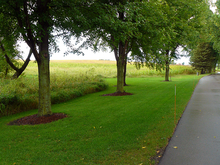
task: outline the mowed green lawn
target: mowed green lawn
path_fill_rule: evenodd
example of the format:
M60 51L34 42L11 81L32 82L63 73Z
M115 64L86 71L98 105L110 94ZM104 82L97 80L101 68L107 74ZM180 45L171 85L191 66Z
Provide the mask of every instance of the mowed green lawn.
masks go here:
M10 126L6 125L11 121L19 118L37 113L37 109L11 116L0 118L0 126L1 130L0 139L0 165L24 165L28 164L45 165L53 165L60 164L64 165L103 164L109 165L116 164L127 164L136 165L155 164L153 157L156 156L160 149L165 147L175 128L174 119L175 85L176 83L176 106L177 120L180 118L193 92L195 86L201 77L193 75L185 75L183 76L177 76L172 78L172 82L164 82L164 77L128 78L127 82L130 86L125 87L126 92L135 94L128 96L101 96L101 95L115 92L116 78L111 78L105 79L110 85L108 90L88 95L60 104L52 105L52 111L68 114L68 117L51 123L39 125Z

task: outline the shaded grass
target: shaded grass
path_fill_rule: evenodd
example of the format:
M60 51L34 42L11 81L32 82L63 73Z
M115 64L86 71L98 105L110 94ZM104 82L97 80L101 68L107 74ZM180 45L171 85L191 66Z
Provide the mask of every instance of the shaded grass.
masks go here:
M154 164L155 162L151 158L156 155L157 151L168 143L168 139L172 136L173 131L175 127L174 120L174 89L176 83L177 89L177 120L181 116L191 96L199 77L191 76L180 76L173 78L173 82L163 82L163 78L159 77L143 78L130 78L126 81L131 85L124 88L126 91L134 94L134 95L119 97L110 96L102 97L103 94L115 92L116 79L112 78L106 80L111 87L104 91L84 96L67 102L52 106L52 112L60 112L68 114L67 118L47 124L31 126L10 126L5 125L12 120L29 115L35 114L37 110L22 113L7 117L0 118L0 126L1 130L0 139L0 161L2 165L11 164L29 164L44 165L62 164L66 165L97 164L104 164L108 165L115 164Z

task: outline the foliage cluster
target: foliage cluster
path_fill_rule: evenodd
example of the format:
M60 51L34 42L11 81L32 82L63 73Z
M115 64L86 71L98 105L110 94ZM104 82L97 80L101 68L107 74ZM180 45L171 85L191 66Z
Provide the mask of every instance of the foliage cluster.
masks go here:
M193 52L193 55L190 60L192 65L194 69L201 72L201 74L207 73L211 73L212 70L215 70L216 64L218 60L218 52L213 48L213 44L209 43L200 43Z
M8 115L20 112L38 108L38 88L37 77L24 77L24 76L14 81L7 79L0 79L0 92L1 90L0 99L0 116ZM106 89L109 86L105 82L98 77L94 77L94 75L89 75L79 74L78 76L68 75L59 75L59 77L55 74L51 76L51 86L50 84L51 92L51 100L52 104L61 103L80 96L90 93L92 93Z

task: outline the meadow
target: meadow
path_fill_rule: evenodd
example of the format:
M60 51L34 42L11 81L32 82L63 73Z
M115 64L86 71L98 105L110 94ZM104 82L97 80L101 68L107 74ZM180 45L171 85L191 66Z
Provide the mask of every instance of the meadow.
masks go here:
M50 64L51 68L51 74L65 74L78 75L84 73L88 75L95 75L93 74L100 76L104 78L115 78L116 76L116 61L100 60L60 60L60 61L52 60ZM150 69L146 67L142 67L141 69L136 69L135 65L131 63L128 63L127 68L127 77L139 77L160 76L164 76L165 72L163 69L160 73L160 71L156 71L155 69ZM192 70L191 66L175 65L170 65L171 69L170 70L171 76L173 76L181 74L195 74L195 70ZM28 67L26 71L26 75L38 76L37 75L37 64L33 62L31 62Z
M66 80L65 77L76 77L71 82L77 81L83 84L87 81L104 83L107 87L102 89L98 92L92 93L58 104L51 105L53 113L66 113L68 117L48 124L36 125L11 126L6 125L11 121L19 118L37 113L37 109L35 109L0 118L0 126L1 130L0 139L0 164L6 165L11 164L31 164L42 165L65 164L63 165L102 164L108 165L115 164L132 164L145 165L156 164L174 131L177 122L180 118L190 98L197 83L202 76L196 76L195 74L187 75L191 71L189 66L172 66L172 81L168 82L164 82L164 75L155 71L144 68L137 71L133 65L128 65L128 74L127 83L130 85L125 87L126 92L134 93L129 96L103 96L101 95L115 92L116 78L116 69L115 62L109 61L51 61L51 79L55 78L60 80L58 84ZM30 63L25 73L21 79L23 88L29 86L25 84L29 78L35 83L37 76L36 63ZM174 106L175 94L174 93L176 85L176 121L174 117L175 110ZM62 85L53 90L57 91ZM87 77L82 81L82 77Z

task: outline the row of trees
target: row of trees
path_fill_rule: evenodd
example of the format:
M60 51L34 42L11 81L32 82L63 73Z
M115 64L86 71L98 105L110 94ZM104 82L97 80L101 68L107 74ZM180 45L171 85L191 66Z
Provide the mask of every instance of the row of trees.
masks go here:
M220 1L215 2L216 10L213 14L213 12L211 11L207 12L204 16L201 26L201 31L196 35L197 39L195 43L189 46L191 53L190 51L191 56L190 60L191 64L194 68L196 70L202 74L204 73L208 73L215 72L216 65L220 63L220 53L219 55L220 49L220 43L219 38L220 26L219 22L220 22L219 12L220 6Z
M108 46L114 53L117 63L117 87L116 92L120 93L124 91L127 59L129 53L136 62L137 66L146 65L150 67L166 68L166 79L168 82L169 76L169 64L173 58L177 58L176 50L179 45L185 46L190 44L201 27L203 14L209 11L209 7L205 0L126 0L67 0L63 1L51 0L0 0L0 39L2 47L2 52L7 56L7 50L16 50L15 43L20 40L25 41L30 48L30 55L32 52L38 65L39 87L39 103L38 114L39 116L51 114L50 85L50 76L49 65L51 52L57 50L56 39L62 37L64 42L71 48L74 53L80 53L80 47L92 47L95 51ZM73 46L69 44L72 36L78 38L85 37L87 40L77 49L73 49Z

